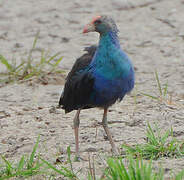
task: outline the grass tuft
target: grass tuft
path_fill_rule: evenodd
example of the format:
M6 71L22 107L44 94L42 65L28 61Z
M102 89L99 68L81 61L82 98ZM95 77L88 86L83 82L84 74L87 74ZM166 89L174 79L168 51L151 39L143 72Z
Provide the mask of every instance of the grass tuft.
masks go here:
M157 95L153 95L146 93L141 92L141 94L150 98L154 100L160 101L163 102L163 101L169 103L167 104L172 104L172 96L168 94L168 82L166 82L166 83L162 85L159 78L158 72L155 69L155 78L158 90L158 91Z
M135 157L142 157L146 159L157 159L163 157L173 157L171 158L183 157L184 155L184 142L181 142L177 140L173 137L173 132L172 128L169 130L168 130L163 134L162 135L159 129L155 124L155 127L156 131L153 130L149 123L148 124L146 136L147 142L144 144L138 144L134 146L132 146L124 144L121 146L125 149L126 153L126 154L130 154L134 156Z
M143 162L143 160L141 159L137 159L135 160L129 157L128 159L128 163L123 162L123 159L121 159L109 158L107 161L108 167L105 173L105 179L112 180L163 180L164 174L163 176L163 172L162 168L158 173L153 172L152 161L147 162Z
M176 175L175 178L172 179L179 180L183 180L184 178L184 169Z
M71 158L71 152L70 147L67 148L68 162L70 166L70 168L68 168L62 165L59 165L59 169L57 168L49 162L41 158L42 162L46 164L48 167L49 168L55 172L56 173L63 176L73 180L76 179L78 179L76 174L78 174L74 172L72 163Z
M39 136L35 145L30 156L30 157L27 158L23 155L20 160L17 164L14 164L6 159L4 156L1 156L2 160L4 161L4 165L0 165L1 169L0 170L0 179L3 180L13 178L13 177L18 178L25 177L25 178L37 175L38 174L47 174L47 170L46 169L43 165L43 163L40 163L39 156L36 159L36 151L38 146L39 140Z
M39 59L33 57L33 53L36 49L36 46L39 35L39 31L35 37L32 47L30 50L26 59L21 59L18 63L15 59L11 61L7 59L2 55L0 55L0 66L2 63L6 69L4 73L0 73L0 82L5 84L10 82L26 80L33 78L42 78L48 75L53 74L59 73L63 73L64 72L59 69L59 64L63 58L59 53L52 55L49 54L49 51L41 50L40 54L40 58L37 58Z

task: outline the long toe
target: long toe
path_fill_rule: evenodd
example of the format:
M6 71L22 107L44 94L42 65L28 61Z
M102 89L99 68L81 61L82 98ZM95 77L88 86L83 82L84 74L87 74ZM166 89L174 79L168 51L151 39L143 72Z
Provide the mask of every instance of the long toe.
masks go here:
M120 156L120 154L117 148L112 148L112 152L113 156Z
M84 159L79 156L76 155L74 159L74 162L86 161Z

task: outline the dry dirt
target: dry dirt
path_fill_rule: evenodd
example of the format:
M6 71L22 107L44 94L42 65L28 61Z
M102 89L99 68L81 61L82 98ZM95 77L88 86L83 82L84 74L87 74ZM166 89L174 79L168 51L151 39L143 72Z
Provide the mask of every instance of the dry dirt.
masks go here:
M39 30L40 34L37 46L39 48L49 49L53 53L60 51L64 57L60 65L64 70L69 70L77 57L81 56L84 46L98 43L98 35L94 33L83 35L81 34L83 27L94 15L103 14L111 15L116 21L120 31L119 35L122 46L132 60L136 68L136 87L130 96L126 96L122 102L111 107L108 114L109 125L114 137L117 147L123 143L132 144L141 143L145 142L145 134L147 121L153 124L155 121L161 129L166 130L172 126L176 137L182 141L184 137L184 61L183 57L184 51L184 0L116 0L86 1L78 0L74 1L62 0L32 0L26 1L18 0L14 1L8 0L4 0L0 2L0 53L9 58L15 57L18 59L25 56L25 52L31 48L35 34ZM38 135L41 135L40 145L38 151L47 159L52 162L55 162L57 157L62 156L65 160L67 146L71 146L72 151L74 151L74 139L72 127L72 119L75 112L64 114L63 110L52 111L52 106L56 106L62 89L63 81L61 77L61 83L51 83L47 86L34 83L14 84L8 85L0 88L0 153L11 159L17 160L23 153L30 153ZM101 174L99 168L104 166L103 161L105 154L111 154L111 148L102 128L99 124L102 118L102 110L95 109L81 111L80 140L81 156L88 159L88 152L94 155L97 169L97 174ZM168 96L172 96L172 104L154 101L147 97L140 95L140 91L154 95L159 94L154 76L154 70L157 70L162 84L168 82L168 87L169 91ZM184 159L176 159L164 158L156 162L161 162L163 167L167 167L166 178L173 172L176 172L184 168ZM82 168L80 176L84 180L89 162L84 161L74 163L74 169ZM0 67L0 71L4 71L4 67ZM136 94L136 104L134 97Z

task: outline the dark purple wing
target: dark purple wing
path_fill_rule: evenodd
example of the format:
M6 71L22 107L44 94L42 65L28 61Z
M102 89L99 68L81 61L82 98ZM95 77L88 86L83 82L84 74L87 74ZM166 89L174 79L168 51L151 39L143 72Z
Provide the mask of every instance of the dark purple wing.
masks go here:
M93 45L94 46L87 47L83 50L88 52L86 53L77 59L68 75L66 78L66 80L70 79L74 76L76 72L78 72L83 69L85 69L85 67L89 65L92 59L97 48L97 46Z
M77 73L80 71L86 68L90 63L94 55L97 48L96 46L91 46L84 49L84 50L88 52L86 53L79 58L77 59L68 75L66 79L66 84L65 82L64 90L62 93L60 98L59 105L60 106L64 109L66 113L80 108L87 107L87 100L92 89L94 81L93 77L88 73Z

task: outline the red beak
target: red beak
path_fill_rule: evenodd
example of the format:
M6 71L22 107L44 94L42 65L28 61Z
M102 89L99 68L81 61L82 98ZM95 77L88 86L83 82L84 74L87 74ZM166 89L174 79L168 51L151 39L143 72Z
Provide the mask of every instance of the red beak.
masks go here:
M91 24L87 24L85 27L84 26L83 33L94 32L95 31L95 27L93 23L89 23Z

